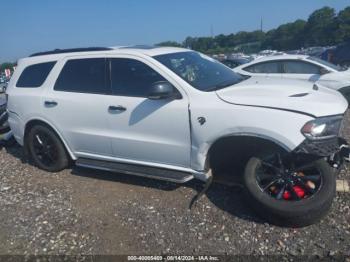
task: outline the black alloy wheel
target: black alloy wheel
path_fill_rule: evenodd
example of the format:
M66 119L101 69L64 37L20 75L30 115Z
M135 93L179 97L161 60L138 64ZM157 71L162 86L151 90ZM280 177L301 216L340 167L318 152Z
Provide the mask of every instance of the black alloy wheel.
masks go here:
M26 137L26 145L30 156L33 161L38 167L47 171L53 172L57 172L67 167L69 163L69 158L64 146L59 138L54 131L50 128L43 125L36 125L30 129Z
M335 196L335 190L336 180L334 171L325 159L321 159L311 162L298 163L291 158L284 158L277 154L254 157L250 158L245 169L243 180L246 191L246 195L250 205L261 217L272 223L280 226L297 227L307 226L316 222L326 215L330 209L333 200Z
M275 161L266 161L262 160L259 167L256 172L256 176L257 182L262 191L271 197L278 200L297 201L312 197L319 191L322 186L323 181L321 171L312 163L296 166L292 165L288 168L283 162L280 154L276 154L274 160Z

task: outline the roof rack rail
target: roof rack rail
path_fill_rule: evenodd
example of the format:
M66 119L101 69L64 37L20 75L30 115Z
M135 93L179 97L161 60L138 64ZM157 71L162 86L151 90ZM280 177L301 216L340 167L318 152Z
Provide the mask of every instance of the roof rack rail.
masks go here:
M106 51L113 50L113 48L103 47L89 47L85 48L80 48L62 49L57 49L50 51L40 52L32 54L28 57L33 57L37 56L55 54L65 53L80 52L97 51Z
M157 48L157 46L151 45L132 45L130 46L123 46L118 48L123 49L145 49L145 50L149 49L153 49Z

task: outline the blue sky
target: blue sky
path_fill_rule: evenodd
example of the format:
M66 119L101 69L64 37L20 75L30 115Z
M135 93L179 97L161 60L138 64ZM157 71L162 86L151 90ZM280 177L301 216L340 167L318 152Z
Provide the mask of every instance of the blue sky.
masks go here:
M270 0L214 0L83 0L7 0L0 3L1 34L0 39L0 62L13 61L34 52L60 48L96 46L109 46L135 44L152 44L168 40L182 41L188 36L209 36L211 25L213 26L214 35L233 33L243 30L251 31L259 28L261 16L264 21L264 30L268 30L286 22L290 22L300 18L305 19L316 9L327 5L333 7L338 11L350 5L349 0L296 0L292 1Z

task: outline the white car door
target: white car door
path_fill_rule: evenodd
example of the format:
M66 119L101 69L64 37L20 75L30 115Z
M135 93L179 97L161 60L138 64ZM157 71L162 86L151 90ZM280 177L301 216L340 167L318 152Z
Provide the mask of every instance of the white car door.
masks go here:
M188 103L187 97L183 94L181 98L177 99L161 99L155 100L147 98L152 84L159 81L167 81L164 77L154 69L154 67L146 61L142 61L129 58L109 58L111 73L110 77L112 92L114 96L113 103L110 104L110 110L108 116L111 132L111 137L114 156L117 158L141 162L165 164L175 166L190 167L190 152L191 148Z
M107 81L106 58L77 58L64 60L59 62L60 64L54 73L53 79L58 78L51 89L45 94L43 104L43 114L62 135L72 151L78 157L87 157L112 156L112 151L109 133L109 126L107 121L108 107L111 97L108 93L109 89Z
M283 62L283 77L286 78L304 80L315 82L320 78L320 67L314 64L308 62L295 60L286 60L284 61Z

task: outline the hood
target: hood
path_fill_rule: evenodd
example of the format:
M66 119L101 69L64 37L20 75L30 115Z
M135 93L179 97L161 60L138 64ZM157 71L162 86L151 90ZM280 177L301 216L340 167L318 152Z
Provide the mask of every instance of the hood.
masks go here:
M264 107L297 112L310 115L317 117L332 115L343 114L347 108L348 104L344 97L338 92L328 88L320 87L316 90L312 89L314 84L307 81L280 79L251 77L251 78L240 83L217 91L216 92L219 98L228 103L251 106Z

